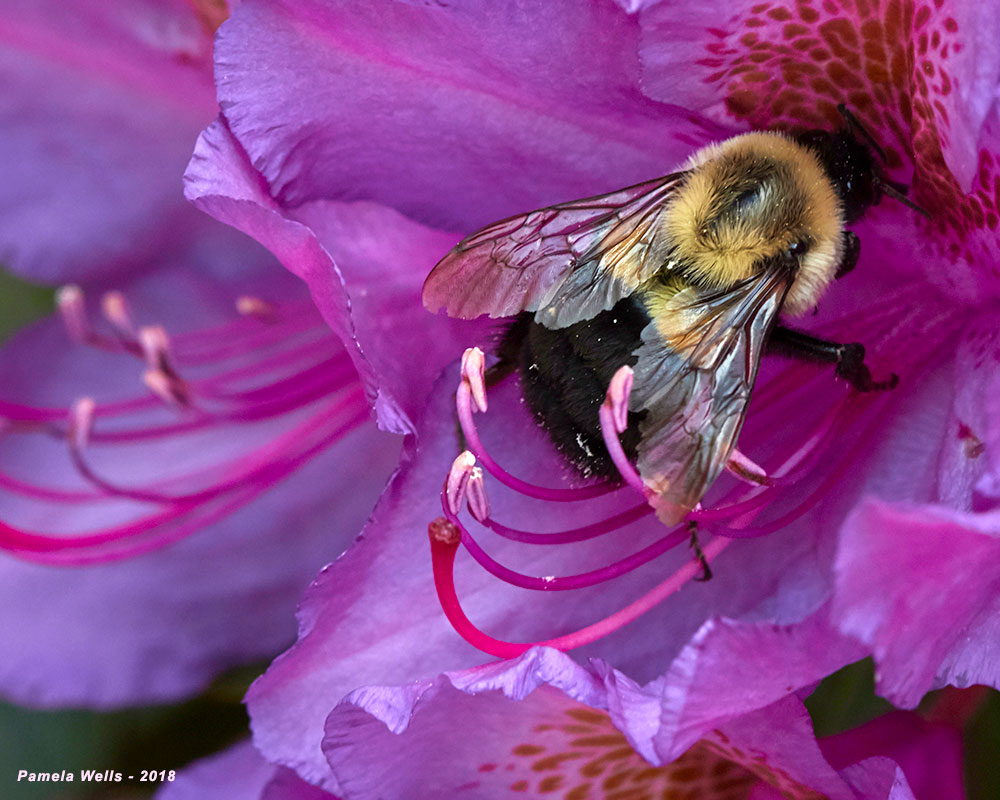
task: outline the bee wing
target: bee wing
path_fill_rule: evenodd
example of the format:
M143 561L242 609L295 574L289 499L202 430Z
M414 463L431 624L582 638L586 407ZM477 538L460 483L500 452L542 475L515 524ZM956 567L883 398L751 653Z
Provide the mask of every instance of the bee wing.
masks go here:
M641 424L637 466L645 484L656 493L652 502L660 519L670 525L678 523L700 500L726 464L742 426L767 334L777 315L790 283L787 271L771 269L723 292L700 296L694 288L685 289L674 298L672 307L655 317L642 332L642 344L638 347L630 409L648 411Z
M676 173L604 195L544 208L494 223L462 240L430 273L423 288L423 303L431 312L443 307L451 317L470 318L485 314L495 317L511 316L525 310L537 312L534 319L550 328L560 328L593 317L635 291L665 265L669 248L660 223L668 200L685 173Z

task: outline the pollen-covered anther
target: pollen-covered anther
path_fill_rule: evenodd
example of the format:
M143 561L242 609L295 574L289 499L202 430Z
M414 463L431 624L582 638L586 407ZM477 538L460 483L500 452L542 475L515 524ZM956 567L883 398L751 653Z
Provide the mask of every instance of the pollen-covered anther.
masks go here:
M461 372L463 380L469 387L476 409L481 412L486 412L488 408L485 383L485 357L483 351L477 347L465 349L461 361Z
M89 397L83 397L75 401L70 409L67 431L67 439L71 447L81 451L87 446L92 428L95 408L95 401Z
M428 534L432 542L436 542L451 547L457 547L461 540L461 534L458 527L443 517L438 517L428 524Z
M170 375L158 369L147 369L143 375L143 381L146 387L170 406L187 407L191 405L191 396L185 383L175 375Z
M465 450L454 460L445 482L445 497L449 511L453 514L457 514L465 497L469 480L475 467L476 457L470 451Z
M67 285L57 289L55 301L69 336L77 342L85 342L91 338L92 332L86 313L84 294L81 288L75 285Z
M260 298L252 296L245 295L237 298L236 303L236 308L239 314L246 316L250 316L265 322L274 322L278 319L277 309L275 305Z
M132 340L137 339L136 327L133 321L124 295L118 291L108 291L101 298L101 306L103 315L123 339Z
M490 518L490 504L486 492L483 471L478 467L474 467L470 472L466 488L467 505L470 513L481 524Z

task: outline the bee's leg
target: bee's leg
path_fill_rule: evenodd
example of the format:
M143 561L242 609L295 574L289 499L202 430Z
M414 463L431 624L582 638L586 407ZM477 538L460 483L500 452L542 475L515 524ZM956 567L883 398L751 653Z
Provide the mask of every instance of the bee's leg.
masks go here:
M868 368L864 363L865 349L861 343L840 344L821 339L808 334L778 325L773 329L768 342L768 352L813 362L835 364L837 376L845 380L855 389L862 392L881 391L895 388L898 383L898 376L893 374L885 381L874 381Z
M702 568L702 575L693 580L701 582L709 581L712 577L712 572L698 540L698 529L697 522L693 520L689 520L687 524L690 531L690 545L694 553Z
M844 231L842 236L843 252L839 266L835 274L835 279L839 279L853 270L857 263L860 251L860 241L856 234L850 231Z

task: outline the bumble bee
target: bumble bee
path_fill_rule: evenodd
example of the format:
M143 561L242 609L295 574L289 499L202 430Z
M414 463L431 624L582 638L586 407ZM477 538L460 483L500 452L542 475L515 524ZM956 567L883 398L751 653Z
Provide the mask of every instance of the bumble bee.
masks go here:
M797 316L814 307L831 282L854 268L859 254L859 238L846 228L887 194L926 214L903 196L907 189L885 178L883 153L867 131L841 106L847 125L840 132L813 130L794 136L773 132L752 132L700 149L680 171L607 194L536 210L492 224L462 240L431 272L422 290L425 307L463 318L517 316L502 337L488 381L519 370L526 401L559 450L583 472L610 477L616 473L600 433L598 410L613 374L625 363L635 368L627 428L621 437L624 451L636 465L662 521L672 525L694 508L727 463L741 428L764 350L835 366L835 374L863 393L895 387L896 376L876 382L864 362L864 346L826 341L782 325L779 315Z

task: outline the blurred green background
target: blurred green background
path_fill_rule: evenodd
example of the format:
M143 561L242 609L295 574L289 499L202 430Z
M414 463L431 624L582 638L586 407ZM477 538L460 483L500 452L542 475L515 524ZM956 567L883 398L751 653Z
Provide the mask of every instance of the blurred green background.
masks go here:
M15 782L17 771L100 770L111 769L127 775L146 769L181 769L190 761L219 751L248 735L248 722L241 701L251 681L265 669L266 662L243 667L221 676L200 696L182 704L99 713L85 710L37 711L0 703L0 800L133 800L150 797L156 787L125 783L105 787L99 784L31 784ZM874 695L874 673L870 658L847 667L822 682L806 702L818 736L839 733L889 711L893 707ZM993 691L966 725L966 783L970 800L998 800L1000 790L1000 693ZM0 270L0 342L16 329L51 311L54 292L16 279ZM935 700L933 692L924 702L929 707Z

